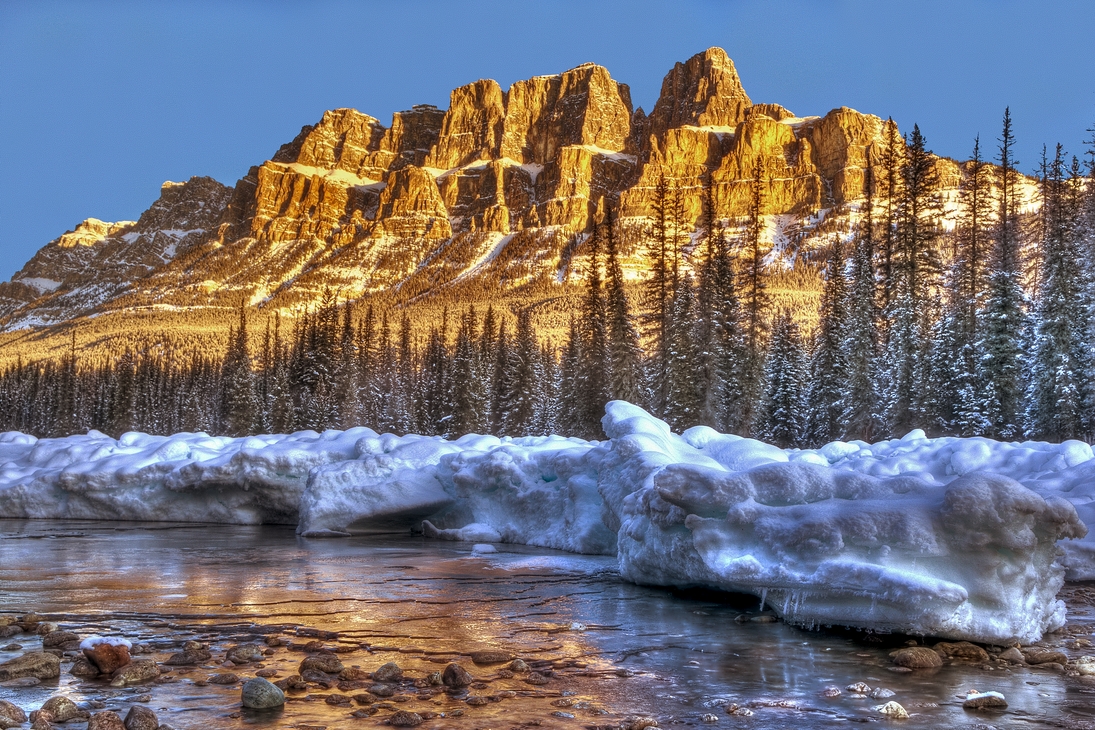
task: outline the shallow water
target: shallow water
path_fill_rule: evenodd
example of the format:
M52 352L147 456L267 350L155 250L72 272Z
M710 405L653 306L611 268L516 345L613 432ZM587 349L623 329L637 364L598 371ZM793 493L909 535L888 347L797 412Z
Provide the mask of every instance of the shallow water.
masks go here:
M22 688L0 686L0 696L31 711L58 692L79 702L98 701L124 714L136 695L148 693L161 722L179 728L294 727L308 725L340 728L381 726L396 708L437 713L420 728L594 727L618 725L639 714L656 718L661 726L696 725L718 728L828 727L853 722L891 722L872 709L884 702L845 691L833 699L821 695L826 687L862 683L889 688L912 716L908 727L1095 727L1095 685L1043 669L987 670L963 663L905 674L893 672L887 653L909 638L847 632L807 632L779 623L734 620L761 615L757 598L679 593L627 584L617 576L614 559L500 544L496 553L473 552L473 545L399 536L377 536L330 540L300 540L290 528L0 520L0 613L39 612L80 634L118 634L155 646L160 662L184 639L199 638L218 650L276 632L302 645L312 629L339 633L325 644L342 649L341 662L369 671L395 660L413 680L456 660L480 680L469 695L492 698L483 706L468 705L466 695L419 696L407 686L369 718L350 717L359 704L327 705L327 696L353 693L315 687L289 694L290 700L278 714L240 713L239 687L203 683L210 674L232 671L247 679L255 665L229 669L216 664L172 671L169 681L120 690L62 673L61 681ZM498 665L475 666L466 654L484 648L501 648L555 671L544 685L529 685L522 675L501 678ZM1074 648L1074 638L1091 634L1090 587L1069 587L1072 634L1048 639L1074 657L1095 651ZM1011 706L1003 713L971 713L960 706L968 689L1001 691ZM305 653L282 647L262 665L292 675ZM25 634L1 641L22 643L21 651L0 651L1 662L40 645ZM729 715L724 708L731 702L753 710L751 717Z

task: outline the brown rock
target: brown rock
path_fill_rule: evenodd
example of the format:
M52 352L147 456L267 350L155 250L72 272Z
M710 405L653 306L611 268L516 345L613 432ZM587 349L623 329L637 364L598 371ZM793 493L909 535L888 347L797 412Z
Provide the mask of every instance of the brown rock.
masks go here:
M43 652L32 652L0 664L0 681L6 681L15 679L33 677L41 680L58 678L60 674L60 659L56 656Z
M389 725L397 727L415 727L423 722L422 716L417 713L401 710L394 713L388 720Z
M470 653L470 657L475 664L480 665L484 665L506 663L513 660L512 654L499 650L485 650Z
M69 671L72 676L78 677L86 679L90 679L98 677L101 673L97 667L85 656L80 656L74 662Z
M897 651L891 654L892 661L896 666L916 669L938 667L942 665L942 660L938 653L926 647L908 647Z
M454 663L450 663L445 669L442 674L442 682L446 687L455 688L461 688L469 686L474 680L471 674L464 669L458 664Z
M31 730L55 730L56 728L52 721L53 719L51 713L40 711L31 712Z
M998 655L998 659L1014 664L1025 664L1026 660L1021 651L1014 647L1012 647L1005 650Z
M210 660L212 656L208 650L203 648L186 650L171 655L163 664L170 666L187 666L199 664Z
M84 656L99 669L100 673L111 674L129 663L131 659L128 648L123 644L114 645L106 643L99 643L90 648L83 651Z
M87 730L126 730L122 719L115 713L111 711L102 711L92 715L88 724Z
M50 713L52 716L51 722L58 722L62 723L74 719L80 718L85 719L88 717L88 713L76 706L74 702L67 697L61 696L54 696L44 703L41 710Z
M79 636L75 633L64 631L55 631L43 636L42 641L43 648L51 648L60 647L71 642L79 642Z
M1004 697L998 693L992 692L987 693L971 693L963 703L963 708L973 710L999 710L1006 709L1008 705Z
M160 676L160 669L154 661L147 659L141 659L132 661L114 672L110 684L115 687L123 687L155 679Z
M124 720L124 724L125 730L157 730L159 727L158 719L155 713L149 708L137 705L131 707Z
M362 669L355 667L349 667L342 670L339 674L339 679L353 681L370 679L371 675L370 673Z
M932 647L934 651L948 658L981 663L989 662L989 654L982 648L967 641L953 643L941 642Z
M377 669L372 675L374 680L380 682L398 682L402 680L403 676L403 670L394 662L388 662Z
M1022 652L1027 663L1031 665L1042 665L1052 663L1056 663L1062 665L1068 665L1068 656L1062 652L1058 651L1031 649Z
M207 681L212 684L225 685L235 684L239 682L239 676L233 673L221 673L210 676Z
M226 652L226 660L235 664L242 665L263 660L263 651L260 646L250 644L233 647Z
M333 654L324 653L306 657L301 663L298 671L302 675L307 671L316 671L331 674L337 674L343 671L345 668L341 661Z
M6 700L0 700L0 727L4 727L2 723L6 720L10 723L8 727L15 725L21 724L27 721L27 716L24 710L18 706Z

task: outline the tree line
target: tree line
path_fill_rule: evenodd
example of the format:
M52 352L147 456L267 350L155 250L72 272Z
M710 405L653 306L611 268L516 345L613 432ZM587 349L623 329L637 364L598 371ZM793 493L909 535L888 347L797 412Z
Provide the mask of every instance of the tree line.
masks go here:
M1044 152L1037 171L1038 212L1025 213L1010 112L1006 111L992 163L984 159L979 138L962 170L955 224L949 230L937 163L918 127L903 136L889 120L881 143L867 154L863 200L853 207L855 226L848 235L834 235L826 256L819 312L810 334L789 311L775 309L769 296L764 237L767 181L763 158L756 158L750 182L748 215L732 224L720 215L718 189L709 174L704 181L702 220L687 221L681 188L662 177L653 192L652 220L644 236L648 266L639 288L627 281L621 260L616 200L602 199L594 229L581 241L588 263L581 300L562 343L548 342L535 331L535 304L512 310L447 310L427 333L413 333L407 313L365 301L341 302L331 293L290 328L269 317L259 338L242 304L224 354L133 347L101 363L81 363L75 344L61 360L13 365L0 375L0 428L51 436L96 429L110 433L203 431L230 435L369 426L379 431L457 436L473 432L515 436L557 433L598 439L604 403L617 398L642 405L678 430L701 424L785 446L815 446L837 439L874 441L921 428L932 434L1057 440L1095 437L1095 133L1083 158L1068 156L1060 145Z

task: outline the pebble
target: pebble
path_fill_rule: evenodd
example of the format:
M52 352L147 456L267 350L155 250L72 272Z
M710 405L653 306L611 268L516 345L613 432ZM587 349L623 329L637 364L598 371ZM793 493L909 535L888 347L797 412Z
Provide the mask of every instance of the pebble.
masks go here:
M555 711L551 713L554 717L566 719L574 719L575 715L574 714L562 711Z
M658 727L658 723L656 719L650 717L642 716L632 720L627 726L627 730L643 730L648 727Z
M845 689L850 692L860 694L869 694L872 692L872 688L868 685L862 682L856 682L856 683L848 685Z
M719 719L718 715L709 713L701 715L701 721L707 723L718 723Z
M515 673L523 673L529 671L529 666L524 660L517 658L512 661L508 666L509 670Z
M885 716L895 719L905 719L909 718L909 714L902 705L894 701L891 701L881 705L874 707L874 710Z
M989 661L989 654L982 648L968 641L962 641L960 642L941 642L932 647L935 651L940 653L949 658L981 663Z
M256 672L256 676L263 678L277 677L279 673L278 670L272 669L261 669Z
M878 687L869 693L869 697L876 699L884 699L895 696L895 692L889 689Z
M244 683L241 692L241 702L244 707L254 709L267 709L280 706L285 703L285 694L281 689L263 678L254 678Z
M751 716L754 714L753 710L739 705L735 703L725 706L725 709L729 715L746 717Z
M828 697L830 698L840 696L842 693L839 687L835 686L828 686L820 693L824 697Z
M234 664L239 665L260 661L263 657L263 651L259 646L252 644L246 644L233 647L226 654L226 660Z
M1026 661L1022 653L1016 647L1012 647L1005 650L998 655L998 659L1013 664L1025 664Z
M114 687L122 687L158 678L160 674L159 668L154 661L147 659L135 660L113 673L110 684Z
M1095 656L1084 656L1077 660L1074 665L1079 674L1085 676L1095 676Z
M536 686L540 686L548 684L550 680L545 676L538 672L531 672L527 678L524 681L528 684Z
M1060 651L1032 650L1031 651L1022 652L1026 662L1031 665L1040 665L1054 663L1062 665L1068 665L1068 660L1067 655Z

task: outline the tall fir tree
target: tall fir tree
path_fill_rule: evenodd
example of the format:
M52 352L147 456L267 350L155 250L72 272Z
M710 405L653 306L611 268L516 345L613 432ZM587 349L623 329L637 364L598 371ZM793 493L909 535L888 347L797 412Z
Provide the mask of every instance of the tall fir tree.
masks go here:
M223 393L221 398L223 431L229 436L245 436L253 433L259 421L259 406L256 395L253 368L248 345L248 335L245 303L241 302L239 310L239 326L230 334L230 343L222 368L222 383Z
M608 398L616 400L622 400L641 405L645 400L643 389L643 370L642 351L638 334L633 321L622 268L617 247L616 226L612 206L606 208L605 230L607 278L606 285L607 329L609 366Z
M782 448L801 446L806 436L808 414L805 390L808 374L807 360L798 327L788 311L784 310L776 316L766 365L767 375L767 386L759 432L765 439Z
M807 441L819 445L836 440L841 437L846 429L843 399L847 383L849 361L845 339L850 323L847 309L849 293L843 243L838 239L832 243L828 259L813 353L810 362L809 385L807 391L809 410Z
M742 435L753 435L764 395L766 331L766 316L768 304L767 286L764 278L763 247L764 218L767 181L764 159L759 154L755 159L751 184L750 201L742 255L742 277L741 314L744 343L739 380L740 392L737 428Z

